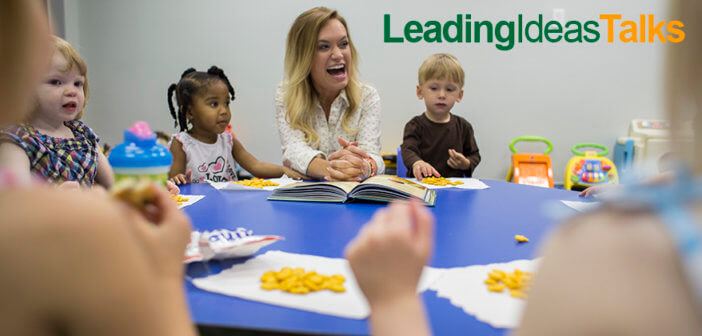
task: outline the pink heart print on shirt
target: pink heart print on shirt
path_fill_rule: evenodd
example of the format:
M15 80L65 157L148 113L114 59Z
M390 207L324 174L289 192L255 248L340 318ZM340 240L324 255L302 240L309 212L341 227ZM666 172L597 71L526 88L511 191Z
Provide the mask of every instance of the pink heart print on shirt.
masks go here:
M219 173L223 171L224 169L224 158L220 156L220 157L217 158L215 162L210 164L212 167L214 173Z
M208 163L204 163L197 168L199 172L205 172L210 171L213 173L220 173L224 170L225 162L224 158L220 155L214 162Z

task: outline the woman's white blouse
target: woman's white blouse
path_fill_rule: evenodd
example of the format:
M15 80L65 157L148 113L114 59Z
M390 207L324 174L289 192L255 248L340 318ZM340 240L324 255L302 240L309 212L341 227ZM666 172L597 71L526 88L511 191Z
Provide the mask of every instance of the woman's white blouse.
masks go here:
M306 143L303 132L292 128L286 120L286 111L280 85L278 88L275 101L276 105L276 117L283 155L284 162L289 163L291 168L305 174L308 166L313 159L318 156L323 158L341 148L337 141L339 137L349 141L357 141L359 147L367 152L377 165L377 174L382 174L384 170L384 164L380 154L381 146L380 139L381 135L380 124L380 98L375 88L362 83L362 96L360 105L351 118L348 124L351 129L358 129L358 133L353 135L345 131L342 126L343 111L347 110L348 102L346 91L342 91L332 103L328 121L325 117L325 113L318 102L314 109L315 118L312 126L319 136L320 140L318 145L312 146Z

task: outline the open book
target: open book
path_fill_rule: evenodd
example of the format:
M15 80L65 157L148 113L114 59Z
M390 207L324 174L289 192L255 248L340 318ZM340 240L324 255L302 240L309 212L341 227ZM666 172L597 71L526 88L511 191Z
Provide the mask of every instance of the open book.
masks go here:
M362 182L300 182L287 185L274 190L267 200L302 201L325 202L347 202L358 200L389 202L394 200L415 198L423 201L425 205L434 206L436 195L435 191L419 184L402 178L390 175L378 175L367 179Z

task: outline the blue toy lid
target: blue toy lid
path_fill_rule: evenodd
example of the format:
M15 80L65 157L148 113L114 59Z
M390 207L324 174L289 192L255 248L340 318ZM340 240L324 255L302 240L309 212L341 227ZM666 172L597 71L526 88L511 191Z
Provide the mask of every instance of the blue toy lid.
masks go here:
M114 147L110 153L108 160L111 166L118 168L133 168L170 166L172 162L172 155L166 147L156 141L156 136L149 128L148 124L144 122L137 122L129 129L124 131L124 142Z

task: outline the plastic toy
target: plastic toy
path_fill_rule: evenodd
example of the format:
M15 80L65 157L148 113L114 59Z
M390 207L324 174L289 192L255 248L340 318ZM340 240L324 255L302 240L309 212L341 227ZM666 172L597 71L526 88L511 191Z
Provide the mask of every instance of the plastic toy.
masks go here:
M401 153L401 146L397 146L396 165L396 176L404 178L407 177L407 169L405 165L404 164L403 159Z
M618 170L620 177L624 177L632 170L634 165L635 145L635 140L632 138L623 137L619 137L615 143L613 158L613 161Z
M513 139L509 146L512 153L511 165L506 179L508 182L552 188L554 186L551 160L548 154L552 151L553 147L552 143L545 138L536 136L524 136ZM548 147L543 154L537 153L518 153L513 145L521 141L544 142Z
M665 154L671 151L670 122L663 120L645 120L635 119L630 122L628 138L634 140L634 166L644 164L649 161L656 162ZM679 134L691 138L691 130L681 129ZM619 166L620 170L623 167Z
M608 148L601 145L584 143L586 144L578 144L572 147L571 152L576 155L568 163L566 169L564 188L568 190L576 189L581 190L594 185L609 184L617 184L619 179L616 167L612 161L605 157L609 152ZM581 152L578 149L587 147L601 149L602 152L589 151Z

